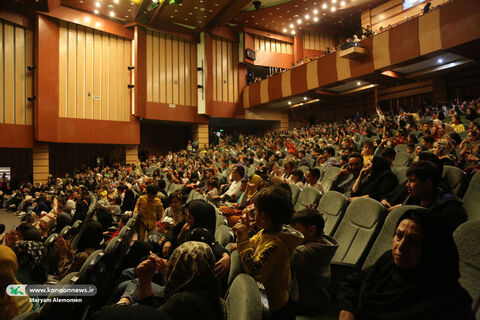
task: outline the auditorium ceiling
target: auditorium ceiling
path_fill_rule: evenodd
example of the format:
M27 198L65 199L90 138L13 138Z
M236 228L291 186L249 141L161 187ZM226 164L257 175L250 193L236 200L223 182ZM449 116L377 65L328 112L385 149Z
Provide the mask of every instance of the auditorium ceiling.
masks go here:
M378 5L388 0L262 0L258 1L246 0L2 0L0 7L11 6L23 11L42 10L51 10L60 4L69 7L106 17L118 22L128 24L136 22L156 28L166 29L170 28L174 31L182 30L188 33L195 33L220 27L226 25L253 28L292 36L296 32L303 30L334 31L344 34L359 30L361 11Z

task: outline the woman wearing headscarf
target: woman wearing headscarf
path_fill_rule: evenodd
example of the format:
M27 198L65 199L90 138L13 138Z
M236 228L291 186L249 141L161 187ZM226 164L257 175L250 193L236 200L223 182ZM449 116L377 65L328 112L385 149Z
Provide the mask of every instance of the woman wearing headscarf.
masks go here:
M209 245L202 242L190 241L184 243L174 250L167 263L162 259L152 255L137 267L137 273L139 277L139 303L153 306L157 306L159 301L155 300L152 295L151 279L157 271L165 275L164 302L158 309L166 313L176 320L191 319L194 314L196 319L226 320L226 311L224 302L221 296L221 286L215 275L215 257Z
M36 284L44 284L47 280L47 273L43 264L46 251L45 247L42 242L29 240L23 240L17 242L15 245L14 250L17 257L19 267L16 273L16 277L21 283Z
M17 315L32 311L33 306L27 295L23 296L9 296L7 293L7 287L10 285L21 284L16 278L15 275L18 269L18 263L16 255L12 249L4 245L0 245L0 320L10 320L17 316Z
M72 250L70 247L70 243L60 236L56 238L55 243L58 249L61 260L58 270L58 278L60 279L69 273L79 271L91 253L100 248L100 244L103 239L103 227L98 221L90 221L86 222L78 240L76 250Z
M359 175L352 189L352 194L353 198L358 197L367 196L376 200L380 201L383 197L394 189L398 182L397 178L391 170L389 162L383 158L375 156L372 161L371 164L361 170Z
M219 208L223 215L227 217L228 225L232 227L239 221L241 216L245 213L247 213L254 209L253 206L254 206L253 202L254 196L261 187L262 180L260 176L254 173L250 179L247 184L246 188L240 199L238 203L233 203L229 206L222 206Z
M411 319L474 320L474 315L471 309L471 299L466 291L459 285L458 254L451 233L438 220L436 216L426 209L413 209L404 213L398 222L395 231L392 248L383 254L374 265L346 278L342 284L339 295L340 319L353 319L358 320L369 319L409 320Z
M433 145L433 154L437 156L443 163L445 165L447 165L454 166L457 161L456 155L455 152L455 147L452 142L446 139L440 139L436 141L435 141Z

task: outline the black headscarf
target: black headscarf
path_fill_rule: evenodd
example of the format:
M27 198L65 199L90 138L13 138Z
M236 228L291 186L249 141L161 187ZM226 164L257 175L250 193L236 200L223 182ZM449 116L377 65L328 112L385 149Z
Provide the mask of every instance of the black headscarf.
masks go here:
M79 252L83 251L88 248L98 249L103 238L103 227L99 222L95 221L87 222L80 236L77 247L77 251Z
M373 181L379 177L385 172L387 171L391 171L390 165L388 161L385 159L381 157L375 156L372 160L372 167L371 172L368 177L368 181Z
M215 233L216 223L216 219L215 208L209 203L201 199L199 199L190 201L187 207L189 214L193 216L194 220L194 225L190 227L192 231L194 228L204 228L208 230L213 236Z

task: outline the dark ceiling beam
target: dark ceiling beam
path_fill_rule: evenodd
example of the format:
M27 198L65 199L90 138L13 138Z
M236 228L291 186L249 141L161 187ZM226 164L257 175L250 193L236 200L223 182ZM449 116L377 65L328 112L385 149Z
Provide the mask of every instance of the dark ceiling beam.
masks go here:
M47 10L50 11L61 5L61 0L47 0Z
M248 7L254 0L232 0L212 21L206 26L205 30L211 30L222 26L233 19L238 13Z
M146 9L142 7L144 6L144 3L144 2L145 1L141 0L138 6L138 8L134 15L134 21L138 21L136 20L138 19L140 14Z
M155 20L158 14L168 5L169 1L170 0L165 0L156 8L155 9L148 23L149 25L153 23Z

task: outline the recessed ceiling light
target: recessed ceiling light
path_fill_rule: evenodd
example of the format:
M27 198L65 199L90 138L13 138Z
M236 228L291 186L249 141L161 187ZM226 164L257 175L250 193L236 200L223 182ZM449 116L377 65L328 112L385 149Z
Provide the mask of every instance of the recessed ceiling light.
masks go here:
M323 3L322 6L323 9L327 9L327 4L325 3Z
M86 22L90 22L90 17L86 16L88 17L84 17L84 21Z
M306 18L307 20L311 18L310 17L307 13L305 16L305 20Z
M291 105L293 103L290 101L288 101L288 104Z
M135 5L135 3L134 2L130 2L131 5Z
M362 84L360 83L362 82L358 81L356 82L357 86L360 86Z
M99 12L96 8L94 11L95 14L99 14Z
M331 0L331 1L334 5L336 2L336 0Z
M306 97L302 98L306 101L308 98Z
M100 7L101 6L100 2L97 1L95 4L96 7Z
M115 7L111 4L109 4L108 7L113 9Z
M96 22L95 25L96 27L100 27L101 26L100 22Z
M314 15L318 14L318 10L316 9L314 9L313 12L313 14L316 14Z
M333 5L331 8L332 13L333 12L337 11L336 10L336 9Z
M126 14L125 18L129 18L128 14L127 16Z
M319 18L318 20L318 17L314 17L313 20L314 22L318 22Z
M116 16L115 15L114 11L110 11L109 15L112 17Z
M76 19L75 18L74 23L78 24L80 22L78 21L80 20Z
M285 29L284 27L283 32L286 33L287 31L286 27Z
M301 24L302 22L301 18L300 20L299 18L297 21L297 24Z
M131 12L133 10L129 9L128 8L128 12Z
M442 58L440 58L436 61L440 64L444 62L444 59Z
M341 3L341 6L345 6L346 5L345 1L341 1L340 5Z
M294 28L294 25L292 24L289 25L290 28Z
M114 3L118 4L119 2L119 0L114 0Z

